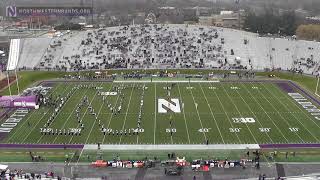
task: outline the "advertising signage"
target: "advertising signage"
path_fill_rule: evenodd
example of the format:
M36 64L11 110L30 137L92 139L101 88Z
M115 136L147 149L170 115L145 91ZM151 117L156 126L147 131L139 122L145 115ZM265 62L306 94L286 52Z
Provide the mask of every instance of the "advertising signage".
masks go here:
M24 7L8 6L6 9L6 15L9 17L19 17L38 16L88 16L92 14L92 8L90 7Z
M0 108L22 108L37 109L39 108L38 97L36 96L0 96Z

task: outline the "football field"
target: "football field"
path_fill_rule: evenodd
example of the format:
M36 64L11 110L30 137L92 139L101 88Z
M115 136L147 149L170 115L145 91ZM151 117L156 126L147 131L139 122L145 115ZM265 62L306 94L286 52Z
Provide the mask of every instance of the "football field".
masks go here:
M319 104L306 93L287 81L241 81L207 82L141 82L43 82L43 86L53 87L45 95L59 103L62 97L64 102L58 110L52 105L43 105L37 110L30 111L11 131L1 143L46 144L181 144L277 144L304 143L319 143L320 137L320 111L318 112Z

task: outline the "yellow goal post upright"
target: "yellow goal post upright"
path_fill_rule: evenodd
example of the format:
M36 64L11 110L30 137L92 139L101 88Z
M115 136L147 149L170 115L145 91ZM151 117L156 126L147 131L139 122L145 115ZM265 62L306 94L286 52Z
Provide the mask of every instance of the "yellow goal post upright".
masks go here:
M316 75L317 81L315 91L315 96L316 94L319 98L320 96L318 93L318 87L319 89L318 85L319 87L319 82L320 76L319 78L320 74L320 71L317 76Z

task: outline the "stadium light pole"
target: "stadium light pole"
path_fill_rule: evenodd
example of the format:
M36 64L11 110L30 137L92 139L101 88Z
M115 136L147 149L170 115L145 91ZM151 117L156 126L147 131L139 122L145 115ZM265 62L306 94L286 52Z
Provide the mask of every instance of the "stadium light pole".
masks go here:
M15 74L17 85L17 87L18 95L20 95L19 82L16 70L15 68Z
M315 93L318 97L319 96L317 92L318 92L319 78L320 78L318 74L316 87Z
M7 69L7 80L10 97L12 95L11 90L9 76L9 71Z

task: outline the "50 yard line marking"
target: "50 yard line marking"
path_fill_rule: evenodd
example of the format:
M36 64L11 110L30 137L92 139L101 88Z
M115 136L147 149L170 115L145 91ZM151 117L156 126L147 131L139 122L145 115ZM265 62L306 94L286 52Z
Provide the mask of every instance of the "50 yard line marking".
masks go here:
M123 130L125 126L126 121L127 119L128 111L130 107L132 96L133 91L135 86L135 82L132 88L129 100L128 107L127 108L125 117L123 125L121 129L123 133ZM124 136L121 135L120 137L119 144L121 144L122 138Z
M35 112L36 111L32 111L32 113L30 113L29 117L25 120L17 130L13 132L12 136L11 134L7 141L8 142L14 137L17 132L21 132L20 130L23 126L24 128L25 123L29 122L28 121ZM59 83L59 84L53 91L49 93L49 95L53 94L62 84L63 83ZM46 114L50 109L50 107L48 110L44 112Z
M222 140L223 144L225 144L225 142L219 127L218 125L215 117L212 110L211 105L210 105L208 100L205 94L201 85L201 83L199 83L199 85L202 91L203 95L204 96L210 111L212 118L213 116L214 121L219 133Z
M183 113L186 129L187 135L189 144L191 144L191 142L190 138L187 124L186 119L184 107L183 108ZM179 83L177 83L178 87L179 95L182 102L182 98L180 90Z
M154 83L155 85L155 99L154 97L155 105L154 120L154 144L156 144L156 136L155 138L156 134L156 121L157 107L157 103L156 96L157 98L156 93L156 83Z
M144 82L143 89L143 95L146 95L144 93L146 85L145 87L145 83ZM136 139L137 144L136 142L137 145L139 142L139 134ZM141 111L141 116L142 118L142 114L143 114ZM141 98L139 102L141 103ZM144 104L145 106L145 103Z

